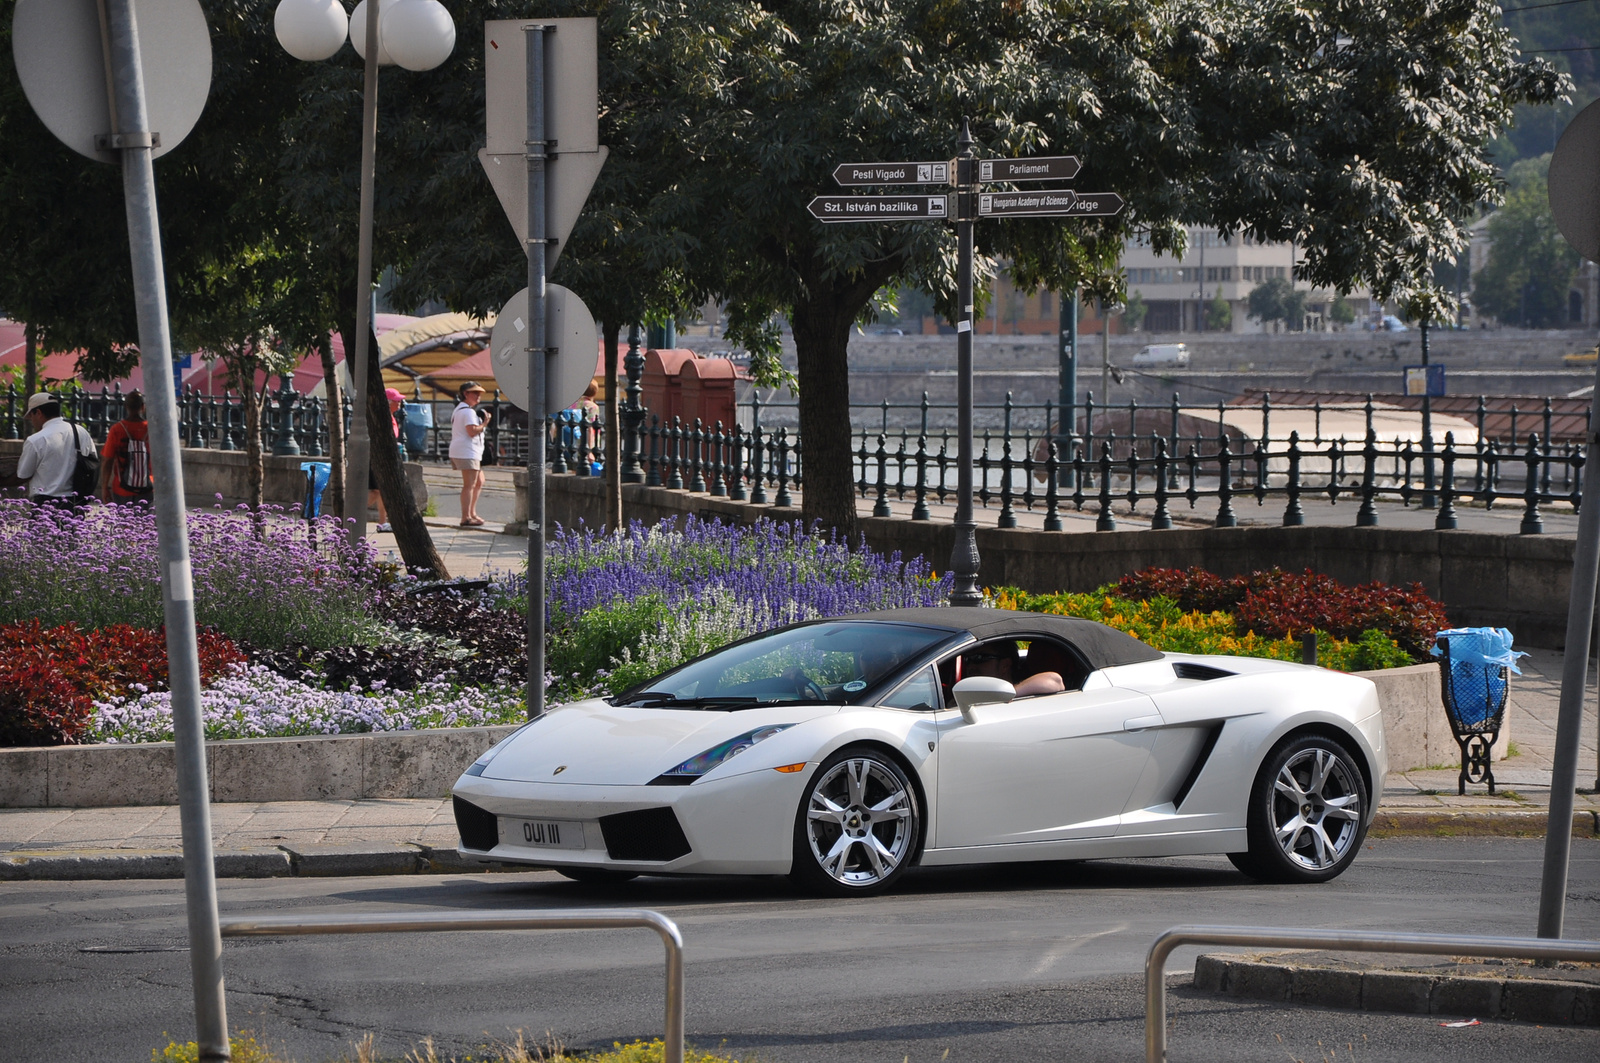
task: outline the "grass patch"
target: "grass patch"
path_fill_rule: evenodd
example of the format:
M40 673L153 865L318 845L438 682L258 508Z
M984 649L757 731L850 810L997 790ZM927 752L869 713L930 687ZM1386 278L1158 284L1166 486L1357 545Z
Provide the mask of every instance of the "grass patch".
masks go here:
M399 1056L384 1054L377 1046L375 1038L370 1032L352 1045L352 1053L342 1057L336 1063L663 1063L665 1042L640 1040L625 1044L615 1041L611 1049L599 1051L571 1051L552 1037L543 1045L529 1043L523 1031L518 1031L513 1041L491 1043L476 1052L465 1055L441 1055L432 1038L426 1038ZM297 1063L289 1057L277 1054L242 1030L239 1035L231 1038L232 1063ZM152 1051L152 1063L198 1063L198 1043L170 1041L167 1046ZM701 1051L685 1046L685 1063L740 1063L737 1057Z

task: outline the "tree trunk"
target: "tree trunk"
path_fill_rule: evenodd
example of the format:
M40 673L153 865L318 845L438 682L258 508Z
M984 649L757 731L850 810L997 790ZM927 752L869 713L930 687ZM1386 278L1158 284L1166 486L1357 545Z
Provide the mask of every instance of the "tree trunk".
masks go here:
M602 323L604 343L604 378L606 382L604 413L604 468L606 499L606 524L608 529L614 532L622 528L622 510L620 442L620 406L618 390L618 348L621 325L607 321Z
M38 352L35 326L30 323L25 326L24 402L38 390ZM32 423L25 417L22 422L22 434L24 438L32 433Z
M898 271L902 260L898 256L881 262L871 273L828 282L819 268L806 278L805 290L813 296L794 303L791 320L798 361L800 438L802 446L802 510L808 524L815 521L850 541L857 535L856 492L853 468L847 349L852 326L878 288Z
M319 352L324 373L325 399L329 437L329 450L331 473L327 489L327 503L322 511L342 518L347 515L344 498L346 457L343 412L343 392L332 350L331 337L324 335L319 344Z
M377 336L369 335L367 379L367 413L370 444L370 467L386 507L401 556L410 573L448 580L450 575L429 534L421 512L405 478L384 392Z
M245 443L247 466L247 500L253 512L259 514L264 503L264 465L262 431L262 406L269 383L264 381L260 392L255 386L255 363L251 359L247 364L247 373L243 375L241 393L247 397L245 403Z

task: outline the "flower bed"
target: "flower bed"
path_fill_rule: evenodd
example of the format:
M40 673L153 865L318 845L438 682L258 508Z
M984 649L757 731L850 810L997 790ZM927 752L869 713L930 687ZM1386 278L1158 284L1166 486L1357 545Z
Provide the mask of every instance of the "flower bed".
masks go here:
M1417 583L1406 589L1377 583L1350 588L1317 573L1289 574L1276 569L1225 579L1195 567L1185 571L1152 567L1084 594L1032 594L1005 587L990 594L997 606L1083 617L1112 625L1160 649L1176 652L1255 656L1290 661L1302 660L1301 635L1316 632L1319 664L1340 670L1357 671L1399 667L1425 660L1435 632L1449 626L1441 605L1427 596Z

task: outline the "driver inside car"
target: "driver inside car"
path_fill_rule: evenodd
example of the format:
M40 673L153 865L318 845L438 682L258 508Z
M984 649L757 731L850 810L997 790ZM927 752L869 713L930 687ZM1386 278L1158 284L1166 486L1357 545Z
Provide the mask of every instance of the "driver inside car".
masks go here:
M1063 692L1066 687L1061 675L1054 671L1040 671L1018 679L1016 674L1026 670L1026 662L1019 658L1015 641L1005 640L984 644L962 655L962 677L983 676L997 678L1013 684L1018 698Z

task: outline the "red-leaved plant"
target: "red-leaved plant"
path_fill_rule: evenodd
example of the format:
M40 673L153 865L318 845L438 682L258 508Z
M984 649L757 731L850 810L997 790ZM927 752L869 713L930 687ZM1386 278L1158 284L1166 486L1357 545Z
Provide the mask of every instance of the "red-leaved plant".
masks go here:
M46 629L35 620L0 625L0 746L30 746L76 744L84 740L92 723L92 701L136 692L136 688L163 690L167 684L167 657L164 631L114 625L83 633L72 623ZM231 640L213 630L197 630L202 683L209 683L232 664L246 659Z
M1359 639L1365 630L1377 630L1395 640L1414 660L1425 660L1437 631L1450 627L1442 605L1427 595L1420 582L1401 587L1377 582L1351 587L1310 570L1297 574L1274 569L1226 579L1196 567L1185 570L1152 568L1129 574L1118 583L1118 595L1142 602L1163 595L1187 610L1233 612L1239 629L1271 639L1318 630L1342 639Z

